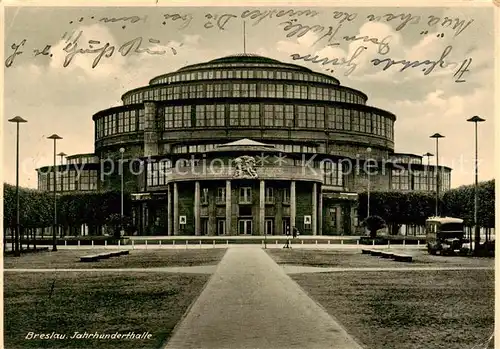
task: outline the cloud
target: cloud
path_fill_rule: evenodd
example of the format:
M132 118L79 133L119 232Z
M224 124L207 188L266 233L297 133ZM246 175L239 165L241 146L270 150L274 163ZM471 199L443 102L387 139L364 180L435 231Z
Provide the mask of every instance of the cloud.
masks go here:
M93 80L98 79L106 79L121 74L124 68L126 58L119 54L118 50L120 46L112 34L109 28L101 24L95 24L88 26L81 26L70 33L66 33L65 37L55 44L52 49L53 55L49 66L51 71L64 74L76 74ZM80 53L79 50L94 50L97 52L89 53ZM73 50L78 52L72 56ZM102 54L102 58L97 58ZM93 69L92 66L97 63ZM67 66L64 67L65 62Z

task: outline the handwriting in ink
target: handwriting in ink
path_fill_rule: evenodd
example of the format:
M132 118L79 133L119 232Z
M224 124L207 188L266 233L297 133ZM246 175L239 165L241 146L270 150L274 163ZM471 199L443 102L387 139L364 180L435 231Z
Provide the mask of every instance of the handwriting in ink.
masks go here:
M187 28L190 24L193 18L194 17L190 14L186 14L182 15L178 14L164 14L164 19L166 20L170 20L174 21L181 20L185 23L178 28L183 29ZM166 22L163 22L163 24L166 24Z
M364 46L359 46L354 52L351 57L347 58L331 58L325 57L319 58L318 54L314 56L309 54L302 56L296 52L290 56L294 60L302 60L308 62L319 64L323 66L327 65L340 66L347 66L349 69L343 74L346 76L350 75L357 67L359 65L354 61L368 48Z
M431 27L435 26L439 23L441 27L447 28L449 27L453 24L453 20L455 23L452 28L456 31L454 36L456 37L457 36L465 30L466 30L468 26L474 22L474 19L469 20L466 25L465 23L465 19L460 20L460 18L454 18L444 17L441 22L441 18L432 15L428 17L429 21L428 22L428 26Z
M359 37L354 35L352 36L345 36L342 38L346 41L357 41L361 40L366 43L367 42L372 43L378 46L377 50L379 54L383 55L387 54L390 50L389 44L388 40L393 36L387 36L385 37L381 40L377 38L373 37L365 36Z
M118 17L120 18L112 17L104 17L100 19L100 22L109 23L109 22L113 23L118 22L125 22L136 23L142 20L142 21L146 22L148 17L148 16L141 17L137 16L131 16L127 17Z
M295 10L291 9L287 10L280 10L275 9L271 10L263 10L265 11L257 10L246 10L242 12L240 17L243 19L249 18L250 19L255 19L253 26L258 25L263 19L268 18L273 18L273 14L277 18L286 16L291 17L298 17L302 16L309 17L314 17L320 14L316 11L306 10Z
M67 53L63 65L66 68L72 61L77 54L97 54L92 64L92 68L95 68L100 62L102 58L108 58L112 57L116 50L116 47L108 42L104 44L97 40L88 40L88 48L79 48L78 42L83 32L81 30L75 38L62 49ZM131 53L157 55L163 55L168 52L165 50L155 50L148 48L142 47L143 37L138 37L125 43L117 50L122 56L126 56ZM149 39L149 43L156 44L160 44L160 41L156 39ZM176 55L177 51L171 46L172 53ZM94 46L99 45L98 48Z
M332 26L325 27L320 25L309 26L300 23L296 23L296 18L291 20L280 23L280 25L284 26L283 30L288 32L286 36L287 38L296 36L298 39L310 32L317 34L324 34L316 40L312 45L313 46L328 36L328 46L335 46L341 44L337 41L332 42L342 25L340 22L335 30ZM381 40L379 38L366 36L359 36L354 35L350 36L343 36L342 39L348 42L361 40L366 43L372 43L378 46L378 52L381 54L387 54L390 49L388 40L392 37L391 36L387 36ZM328 28L327 33L323 32Z
M20 48L22 48L26 42L28 40L24 39L20 42L22 43L17 44L15 43L11 45L11 49L15 50L14 51L10 56L8 56L5 62L5 66L7 67L11 67L14 62L16 57L19 55L23 54L23 51L20 51Z
M297 19L291 19L291 20L283 22L278 25L284 26L283 30L287 33L286 38L295 37L299 38L305 35L310 32L315 33L322 33L326 29L325 26L319 25L314 25L312 26L300 24L302 23L297 23ZM330 25L330 31L332 28Z
M34 50L34 55L35 57L39 55L49 56L52 57L52 54L50 53L51 45L46 45L43 50L35 49Z
M449 55L452 50L452 46L447 46L442 53L440 57L436 60L412 61L404 60L400 60L396 61L390 58L380 59L376 58L371 60L371 63L375 66L385 63L385 65L382 69L384 72L392 66L403 65L403 67L398 71L402 72L410 68L417 68L423 65L428 67L423 69L424 75L430 74L438 65L442 68L447 68L448 64L444 59Z
M205 23L204 27L207 29L210 29L216 26L217 26L219 30L225 30L225 27L231 19L236 18L236 16L232 14L226 14L228 13L218 16L220 15L214 15L209 13L204 16L209 20ZM215 21L215 25L210 21L214 20Z
M457 70L454 75L456 78L455 82L459 83L467 81L461 79L464 74L470 70L467 69L472 62L472 58L468 58L463 61L461 66Z
M357 18L357 13L351 13L339 11L334 11L333 14L333 18L340 21L339 22L339 23L343 24L346 20L349 22L351 22Z
M77 36L73 41L68 43L63 49L67 54L63 63L63 67L67 67L72 61L74 57L78 54L85 54L98 53L92 64L92 68L95 68L103 57L109 58L113 55L115 48L109 42L102 46L94 49L94 45L100 45L100 41L94 40L88 40L89 48L85 49L78 48L78 41L84 31L80 31Z
M164 55L168 52L165 50L156 51L149 48L145 48L141 47L143 39L142 37L138 37L125 43L120 47L118 51L123 55L121 56L127 56L131 52L140 54L145 53L152 55ZM160 44L160 41L156 39L149 39L149 43L156 44ZM178 52L172 47L170 48L175 56Z

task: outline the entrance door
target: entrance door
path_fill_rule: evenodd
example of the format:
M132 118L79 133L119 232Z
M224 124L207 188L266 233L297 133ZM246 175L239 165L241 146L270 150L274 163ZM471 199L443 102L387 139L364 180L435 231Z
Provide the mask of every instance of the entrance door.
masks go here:
M239 222L239 234L244 235L251 235L252 233L252 219L240 219Z
M225 233L226 227L226 223L225 219L217 219L217 234L220 235L225 235L226 231Z
M204 235L208 235L208 225L209 219L207 218L201 218L201 234Z
M266 219L265 222L265 234L268 235L274 235L274 219Z
M282 234L285 235L288 230L290 233L290 218L287 217L282 219Z

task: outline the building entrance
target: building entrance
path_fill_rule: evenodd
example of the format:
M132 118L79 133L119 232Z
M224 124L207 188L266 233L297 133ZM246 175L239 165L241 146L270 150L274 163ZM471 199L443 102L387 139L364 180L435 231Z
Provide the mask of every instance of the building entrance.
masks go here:
M238 225L238 233L241 235L251 235L252 233L252 219L240 219Z
M282 233L284 236L287 232L287 230L290 234L290 218L288 217L282 219Z

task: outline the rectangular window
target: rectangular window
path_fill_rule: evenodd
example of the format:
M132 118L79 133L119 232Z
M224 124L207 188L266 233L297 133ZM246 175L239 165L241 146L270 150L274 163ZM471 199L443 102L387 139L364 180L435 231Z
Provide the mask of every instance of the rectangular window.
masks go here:
M260 126L260 106L257 104L253 104L251 105L250 106L250 122L251 126Z
M204 116L202 116L202 120L204 117L205 122L204 125L208 127L213 126L215 126L215 105L204 105L206 106L199 106L203 108L200 108L200 110L203 110Z
M276 97L279 98L283 98L284 94L284 86L280 84L276 85Z
M241 187L240 190L240 194L239 203L242 204L250 204L251 202L251 187Z
M266 187L265 190L265 203L274 203L274 191L272 187Z
M290 202L290 189L288 188L283 188L283 198L282 202L285 204L289 204Z
M285 105L285 119L286 127L294 127L294 110L292 105Z
M304 106L297 106L297 127L306 127L306 107Z
M196 112L195 116L196 120L196 127L202 127L209 126L205 124L205 114L206 116L205 109L205 105L196 105Z
M284 106L282 105L274 105L274 126L277 127L283 127L284 123Z
M196 98L196 93L197 85L190 85L189 88L189 98Z
M216 126L225 126L225 106L223 105L216 105Z
M229 113L230 126L239 126L238 109L238 105L234 104L231 104L230 107L230 115Z
M366 113L362 111L360 113L360 132L366 132L366 121L365 123Z
M240 90L241 85L236 83L232 85L233 87L232 93L233 91L233 97L240 97L240 95L241 97Z
M355 131L359 132L360 129L359 124L359 111L355 110L353 111L352 112L352 116L351 114L352 120L352 130Z
M336 125L336 129L342 130L343 128L344 130L344 121L342 108L339 108L335 107L335 113Z
M225 204L226 198L226 188L222 187L218 187L220 188L217 188L217 192L216 201L217 204Z
M274 106L272 105L265 105L264 108L264 125L267 126L274 126Z
M169 107L165 107L165 113L164 117L165 123L165 129L170 129L174 127L174 110L172 106L167 106Z
M209 196L208 195L208 188L202 188L201 193L201 195L200 200L202 205L208 205L209 201L208 200Z
M196 97L198 98L202 98L204 97L204 93L203 89L204 85L196 85Z

